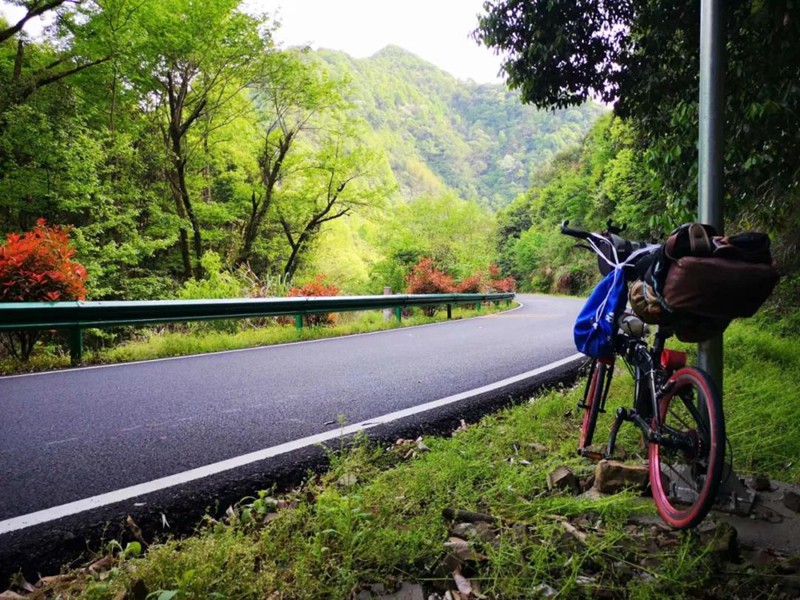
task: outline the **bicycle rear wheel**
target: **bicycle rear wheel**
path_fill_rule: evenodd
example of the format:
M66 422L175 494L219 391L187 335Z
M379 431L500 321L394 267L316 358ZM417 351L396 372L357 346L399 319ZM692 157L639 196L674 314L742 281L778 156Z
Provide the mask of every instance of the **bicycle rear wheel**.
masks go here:
M598 416L611 371L610 366L601 360L597 360L594 364L583 402L584 409L579 446L579 450L584 450L591 445L596 426Z
M662 434L659 442L651 441L649 445L649 473L653 497L660 515L671 526L681 529L697 526L710 510L715 500L724 466L725 431L721 400L715 384L707 373L697 368L687 367L679 370L670 377L668 390L659 401L659 423L654 422L654 428Z

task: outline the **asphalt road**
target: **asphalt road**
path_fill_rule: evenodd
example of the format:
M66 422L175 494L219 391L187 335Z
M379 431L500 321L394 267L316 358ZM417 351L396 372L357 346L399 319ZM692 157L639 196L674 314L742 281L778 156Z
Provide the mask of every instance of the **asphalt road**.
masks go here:
M583 301L568 299L521 295L522 308L501 314L422 327L256 349L120 365L0 378L0 521L181 472L340 427L339 418L354 423L490 384L575 354L570 330Z

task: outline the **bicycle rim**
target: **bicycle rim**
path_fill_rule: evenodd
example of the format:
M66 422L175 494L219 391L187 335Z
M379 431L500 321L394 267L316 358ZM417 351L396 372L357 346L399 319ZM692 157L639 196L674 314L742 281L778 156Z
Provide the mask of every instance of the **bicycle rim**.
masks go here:
M591 377L591 381L584 399L585 408L581 427L580 444L580 449L582 450L591 445L594 433L606 379L607 365L602 362L597 361Z
M671 526L681 529L695 527L706 516L714 502L723 470L725 443L724 421L719 393L710 377L702 370L689 367L678 371L670 378L671 388L659 401L659 416L663 443L651 442L649 446L649 472L653 497L661 517ZM707 423L702 416L704 410L708 416Z

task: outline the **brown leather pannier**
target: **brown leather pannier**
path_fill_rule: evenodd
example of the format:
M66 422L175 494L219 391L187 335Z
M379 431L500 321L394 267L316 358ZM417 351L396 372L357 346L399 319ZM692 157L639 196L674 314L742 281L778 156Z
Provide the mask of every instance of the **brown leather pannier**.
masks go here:
M728 237L716 236L712 227L692 222L677 228L663 245L645 276L631 286L629 297L633 309L642 320L673 327L677 336L684 341L703 341L724 330L732 318L752 316L770 295L779 278L778 272L772 264L769 236L762 233L748 232Z
M662 294L664 300L673 312L689 313L700 316L729 319L752 316L770 295L778 279L777 270L770 264L762 264L724 258L686 256L675 261L670 265Z

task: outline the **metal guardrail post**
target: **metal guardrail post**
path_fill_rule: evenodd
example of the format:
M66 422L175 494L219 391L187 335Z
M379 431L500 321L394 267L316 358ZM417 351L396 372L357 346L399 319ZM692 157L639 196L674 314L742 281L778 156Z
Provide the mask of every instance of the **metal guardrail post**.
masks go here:
M446 306L447 312L447 319L450 320L452 319L452 304L448 303Z
M303 315L299 314L295 315L295 325L297 330L301 330L303 327Z
M482 305L480 301L475 303L475 310L478 312L480 312L482 307Z
M83 338L82 329L79 327L75 327L68 330L70 350L70 358L71 366L78 366L82 363L83 345Z
M395 316L398 322L402 322L402 307L398 306L394 308L395 312Z

